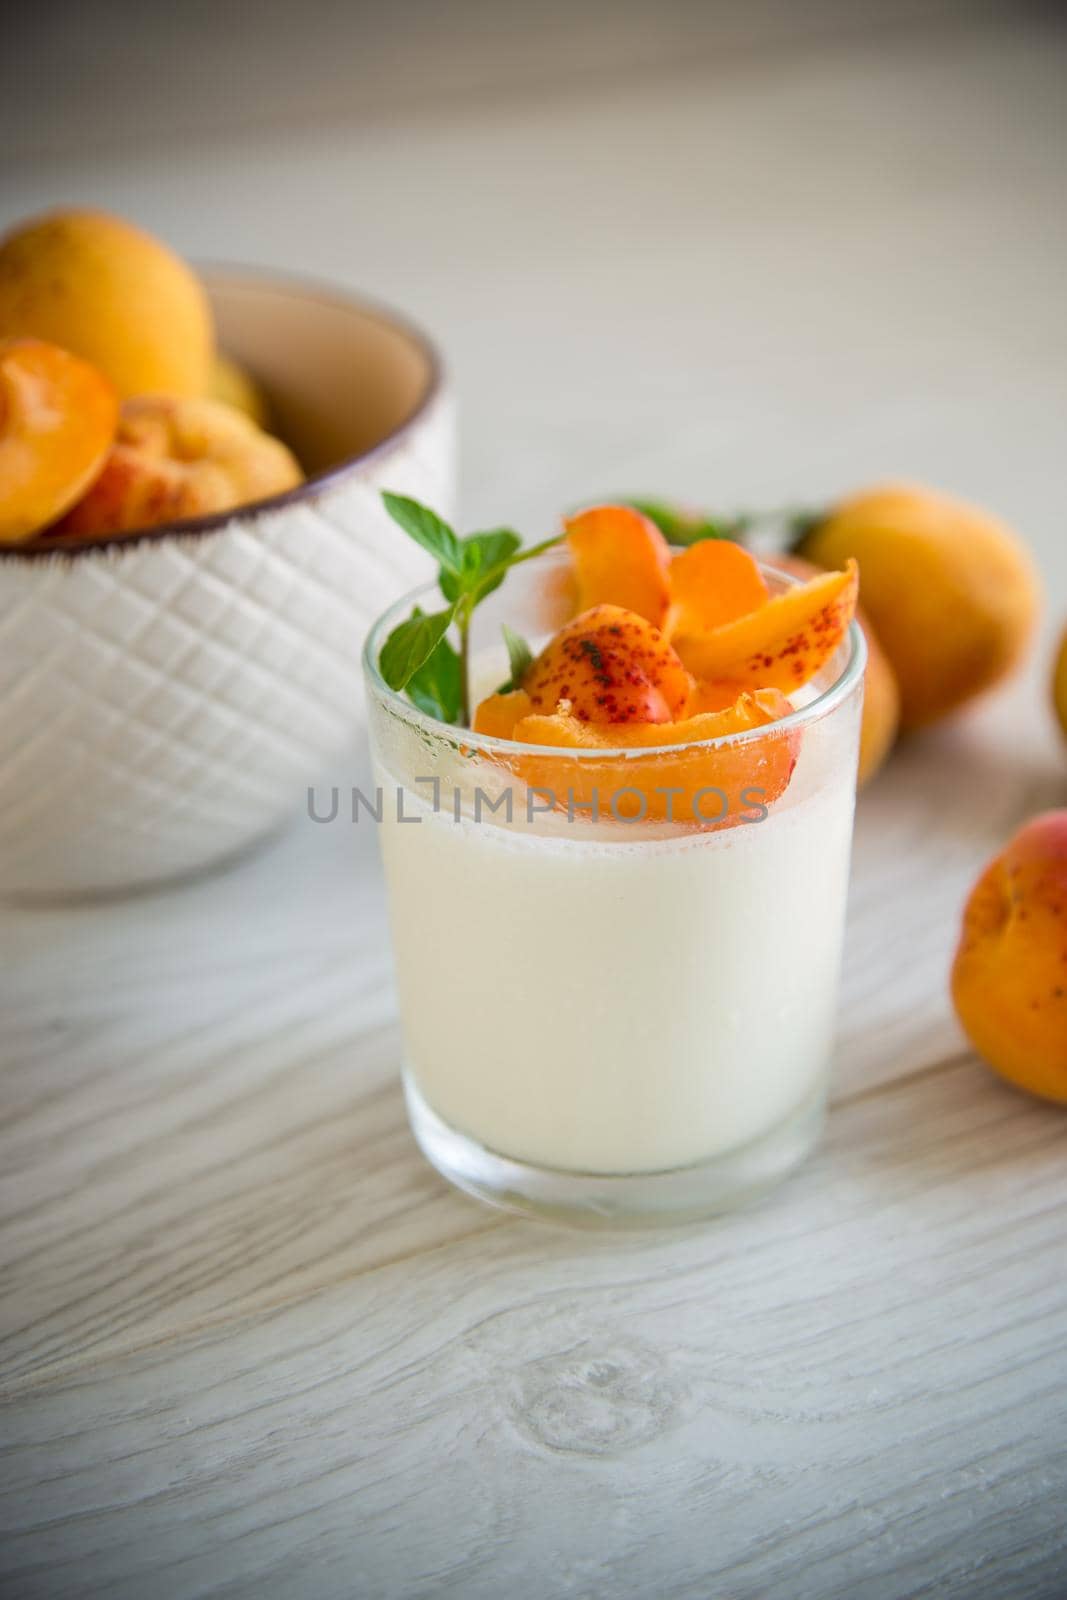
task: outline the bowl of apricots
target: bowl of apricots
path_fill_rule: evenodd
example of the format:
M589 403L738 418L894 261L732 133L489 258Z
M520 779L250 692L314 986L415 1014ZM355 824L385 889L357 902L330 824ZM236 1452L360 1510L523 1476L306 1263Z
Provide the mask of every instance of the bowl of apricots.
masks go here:
M454 489L454 412L436 351L426 335L393 312L343 292L243 270L194 271L163 243L119 217L75 209L33 219L0 239L0 892L26 897L119 891L186 875L237 854L286 820L323 767L346 747L364 717L356 686L362 636L386 603L427 572L424 554L392 537L379 494L384 484L451 506Z

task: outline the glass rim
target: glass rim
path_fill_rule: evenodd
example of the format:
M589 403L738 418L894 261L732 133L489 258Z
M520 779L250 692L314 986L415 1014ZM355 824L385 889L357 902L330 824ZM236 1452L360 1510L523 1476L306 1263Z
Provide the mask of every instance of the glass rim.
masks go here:
M513 759L517 755L563 760L632 761L696 751L724 749L798 729L829 714L847 698L864 673L868 654L864 633L854 618L843 641L849 643L849 656L837 677L812 700L772 723L711 738L655 745L627 746L566 747L527 743L481 733L429 716L400 691L392 689L381 675L377 662L386 635L432 592L439 592L435 577L402 596L385 610L369 628L361 655L365 678L376 696L402 715L408 724L437 738L444 736L464 746L464 754L484 753L491 757ZM760 570L784 581L787 587L799 586L803 580L757 555ZM568 555L564 546L548 550L528 564L531 569ZM685 547L672 547L673 554Z

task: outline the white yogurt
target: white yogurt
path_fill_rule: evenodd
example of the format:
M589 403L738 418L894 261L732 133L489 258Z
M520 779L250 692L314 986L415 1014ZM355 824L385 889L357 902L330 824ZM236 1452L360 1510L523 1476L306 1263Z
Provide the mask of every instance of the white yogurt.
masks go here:
M640 827L597 830L578 822L550 836L436 813L404 791L406 812L422 820L399 825L390 805L381 831L408 1068L426 1101L446 1122L500 1155L545 1167L595 1174L649 1173L702 1162L746 1144L776 1126L820 1089L833 1045L853 806L850 776L815 785L793 803L773 807L767 820L718 832L659 838L640 836Z

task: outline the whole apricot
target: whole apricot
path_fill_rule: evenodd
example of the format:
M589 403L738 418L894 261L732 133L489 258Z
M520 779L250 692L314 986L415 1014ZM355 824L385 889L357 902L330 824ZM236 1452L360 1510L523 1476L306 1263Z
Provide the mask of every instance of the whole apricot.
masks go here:
M285 444L259 430L245 415L215 400L154 397L129 400L123 405L115 444L90 490L52 530L58 538L81 539L114 536L226 510L280 493L303 480L300 468Z
M865 637L867 648L857 784L861 788L873 778L888 758L896 739L900 716L900 695L893 670L863 606L859 604L856 611L856 620ZM774 565L804 580L809 580L820 570L811 562L793 554L775 554L771 559ZM863 593L863 577L861 572L860 588Z
M42 531L80 497L103 466L114 439L118 414L118 398L111 383L91 365L57 346L35 339L0 340L0 543L19 543Z
M1042 814L1025 825L981 874L965 906L961 936L951 975L952 996L959 1019L974 1048L994 1070L1018 1086L1040 1096L1067 1104L1067 809Z
M799 553L821 567L837 568L851 557L860 563L865 607L894 672L900 691L902 727L912 728L938 720L1001 680L1019 663L1034 632L1039 608L1039 580L1026 546L1008 526L977 507L921 486L891 485L859 493L836 506L804 537Z
M0 336L32 336L52 341L91 362L109 377L122 397L155 392L189 396L203 395L208 387L214 344L213 322L205 291L191 269L161 242L118 217L92 210L63 210L34 219L9 233L0 243Z
M1067 736L1067 629L1065 629L1061 641L1054 670L1053 687L1054 704L1063 732Z
M220 352L213 358L207 393L208 397L225 403L244 413L260 428L269 429L271 418L269 402L264 392L248 371L233 359Z

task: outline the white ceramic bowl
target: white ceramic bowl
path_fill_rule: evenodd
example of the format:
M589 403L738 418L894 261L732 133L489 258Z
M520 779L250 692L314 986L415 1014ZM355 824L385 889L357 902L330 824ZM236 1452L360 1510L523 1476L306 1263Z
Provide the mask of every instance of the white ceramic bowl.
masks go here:
M382 487L413 495L450 516L454 497L454 417L437 357L426 337L388 311L333 291L246 273L208 273L221 347L249 368L270 394L278 429L295 448L310 477L301 487L257 505L59 554L27 547L0 549L0 895L55 896L133 888L206 868L243 849L283 821L364 720L359 663L363 634L385 606L428 574L428 558L389 521L379 500Z

